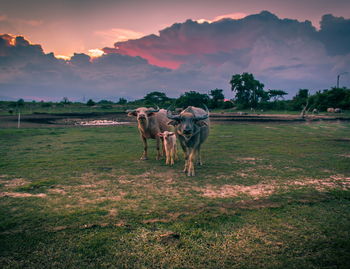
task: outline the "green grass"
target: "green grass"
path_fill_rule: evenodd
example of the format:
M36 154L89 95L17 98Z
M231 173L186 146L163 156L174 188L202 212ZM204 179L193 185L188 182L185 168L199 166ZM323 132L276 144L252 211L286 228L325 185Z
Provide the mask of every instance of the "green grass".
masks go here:
M164 160L156 162L155 142L150 141L149 161L140 161L142 146L135 126L19 129L1 129L0 135L0 268L349 268L350 194L349 190L350 164L350 124L317 122L310 124L242 124L212 125L209 138L203 147L204 166L196 168L196 177L187 177L182 173L183 163L182 153L173 167L166 166Z
M67 104L57 103L42 103L38 102L32 103L26 102L24 106L20 108L21 114L46 113L52 114L63 113L98 113L119 112L123 112L127 109L134 106L119 105L113 104L97 104L93 106L88 106L82 103L71 103ZM17 108L15 105L11 106L11 102L0 101L0 115L17 115Z

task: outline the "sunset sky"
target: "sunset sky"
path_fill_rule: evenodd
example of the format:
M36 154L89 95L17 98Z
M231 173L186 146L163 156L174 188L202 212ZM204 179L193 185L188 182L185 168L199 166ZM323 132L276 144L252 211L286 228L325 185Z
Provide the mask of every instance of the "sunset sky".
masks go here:
M223 88L228 97L232 97L228 82L233 73L252 72L267 88L282 89L294 94L299 88L309 88L314 91L332 87L337 74L350 71L350 0L344 0L250 0L242 1L230 0L180 0L176 1L164 0L24 0L0 0L0 44L0 99L14 99L18 98L58 100L65 96L78 100L83 96L94 98L139 98L151 90L163 90L170 96L177 96L188 89L206 92L212 88ZM342 85L350 87L350 74L342 76ZM24 36L16 41L15 36Z

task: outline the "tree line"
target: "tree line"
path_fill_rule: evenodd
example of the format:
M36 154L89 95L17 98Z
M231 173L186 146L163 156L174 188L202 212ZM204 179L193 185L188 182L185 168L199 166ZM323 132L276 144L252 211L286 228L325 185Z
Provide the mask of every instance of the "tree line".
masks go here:
M333 87L334 88L317 91L314 95L307 89L299 89L295 96L291 99L285 101L285 97L288 93L280 89L274 89L264 90L264 84L254 78L254 75L250 73L234 74L229 83L235 95L233 99L226 99L222 89L216 89L210 90L208 94L201 93L194 91L185 92L178 98L168 98L164 92L154 91L149 93L142 99L130 102L130 104L146 105L150 106L155 105L166 107L171 105L176 107L199 106L205 105L212 109L220 108L223 109L231 108L244 109L282 110L299 111L305 109L309 110L326 111L329 107L350 110L350 89Z
M326 111L329 107L350 110L350 89L333 87L334 88L317 91L314 95L307 89L300 89L292 99L285 100L285 97L288 93L280 89L273 89L265 90L263 83L254 78L254 75L250 73L234 74L229 82L232 91L236 96L232 99L225 98L223 89L211 89L208 93L202 93L195 91L189 91L184 93L177 98L169 98L164 91L154 91L150 92L140 99L129 101L122 97L117 101L101 100L96 102L90 98L84 105L91 107L98 106L107 109L112 108L112 105L129 106L157 106L166 108L170 106L175 107L184 108L188 106L201 106L205 105L211 109L226 109L230 108L243 109L276 110L289 110L293 111L310 110ZM17 109L25 105L24 99L20 99L16 102L6 102L10 108ZM55 106L66 106L72 103L65 96L60 103L55 103ZM54 103L41 101L41 106L46 107L50 107Z

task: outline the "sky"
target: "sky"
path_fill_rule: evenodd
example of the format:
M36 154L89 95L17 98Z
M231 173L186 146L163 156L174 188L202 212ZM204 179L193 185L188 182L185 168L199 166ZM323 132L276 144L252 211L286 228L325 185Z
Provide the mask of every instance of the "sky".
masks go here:
M265 89L282 89L293 95L300 88L308 88L312 91L321 90L334 86L337 75L341 74L341 86L350 86L349 71L350 49L350 0L344 0L249 0L244 1L226 0L172 0L24 0L0 0L0 99L13 99L20 98L40 100L60 100L64 96L76 101L88 97L98 99L123 97L130 99L141 98L146 93L153 90L165 91L169 96L175 97L188 90L206 92L214 88L223 88L228 98L233 97L228 81L234 73L250 72L265 85Z

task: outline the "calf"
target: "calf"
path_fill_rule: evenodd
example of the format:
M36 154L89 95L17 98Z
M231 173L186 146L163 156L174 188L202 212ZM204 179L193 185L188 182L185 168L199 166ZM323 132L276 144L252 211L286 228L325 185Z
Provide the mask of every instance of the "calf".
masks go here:
M174 164L174 159L177 159L177 153L176 136L174 132L170 132L166 131L162 133L160 133L157 135L163 138L163 140L166 156L166 164L169 165L169 164L172 165Z

